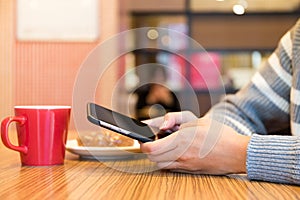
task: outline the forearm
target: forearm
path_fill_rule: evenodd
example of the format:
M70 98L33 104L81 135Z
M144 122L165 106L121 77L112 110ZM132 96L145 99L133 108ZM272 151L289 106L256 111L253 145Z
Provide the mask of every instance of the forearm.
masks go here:
M290 124L290 107L289 103L291 96L290 92L291 88L292 75L291 58L289 55L292 50L292 46L290 44L293 31L284 34L276 50L261 67L258 72L254 75L249 83L234 95L229 95L221 102L212 108L210 113L214 113L213 119L220 121L224 121L224 123L232 127L241 134L250 135L253 133L264 134L271 134L280 132L285 129L289 128Z
M266 130L258 115L254 109L247 109L247 101L241 98L237 95L229 95L224 100L213 107L206 116L208 116L214 120L218 121L233 128L237 132L240 134L249 136L256 132L257 133L266 134ZM237 104L242 104L246 106L244 107L240 106Z

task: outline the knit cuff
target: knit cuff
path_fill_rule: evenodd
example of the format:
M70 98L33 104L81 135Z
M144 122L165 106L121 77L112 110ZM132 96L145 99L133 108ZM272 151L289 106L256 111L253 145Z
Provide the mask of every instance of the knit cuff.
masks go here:
M248 178L254 180L258 180L274 182L296 184L300 184L300 137L294 136L265 136L254 134L251 138L250 142L248 146L247 155L247 170Z

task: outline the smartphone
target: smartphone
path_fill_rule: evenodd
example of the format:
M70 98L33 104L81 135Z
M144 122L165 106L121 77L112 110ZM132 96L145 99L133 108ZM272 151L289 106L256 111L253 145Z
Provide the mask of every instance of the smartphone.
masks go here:
M127 116L104 107L93 103L88 103L87 106L87 117L90 122L94 124L108 129L121 134L130 138L135 139L143 143L148 142L154 141L156 136L152 129L146 124L133 118L131 118Z

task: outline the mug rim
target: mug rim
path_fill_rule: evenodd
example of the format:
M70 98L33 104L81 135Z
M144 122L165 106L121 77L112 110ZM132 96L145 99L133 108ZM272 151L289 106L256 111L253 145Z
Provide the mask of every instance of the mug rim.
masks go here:
M63 105L17 105L13 107L16 109L31 109L35 110L42 109L48 110L52 109L50 110L55 109L71 109L71 106Z

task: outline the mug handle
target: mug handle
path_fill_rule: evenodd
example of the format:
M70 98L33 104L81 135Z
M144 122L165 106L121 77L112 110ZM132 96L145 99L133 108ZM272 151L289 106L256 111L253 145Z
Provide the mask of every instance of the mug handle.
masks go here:
M8 132L9 125L13 122L21 123L19 124L22 125L26 122L26 118L22 116L15 116L13 117L8 117L3 120L1 124L1 138L3 143L6 147L11 149L17 151L21 152L25 154L28 152L28 148L25 146L16 146L11 143L9 139Z

